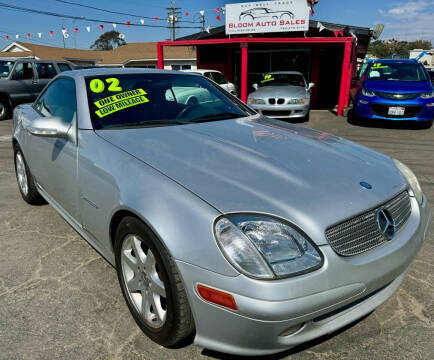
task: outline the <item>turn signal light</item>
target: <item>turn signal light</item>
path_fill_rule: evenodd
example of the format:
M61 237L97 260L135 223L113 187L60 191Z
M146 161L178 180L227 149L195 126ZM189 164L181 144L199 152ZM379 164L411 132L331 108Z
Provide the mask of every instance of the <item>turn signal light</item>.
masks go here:
M233 296L227 293L210 288L206 287L202 285L198 285L197 288L198 292L203 299L209 302L234 310L238 309Z

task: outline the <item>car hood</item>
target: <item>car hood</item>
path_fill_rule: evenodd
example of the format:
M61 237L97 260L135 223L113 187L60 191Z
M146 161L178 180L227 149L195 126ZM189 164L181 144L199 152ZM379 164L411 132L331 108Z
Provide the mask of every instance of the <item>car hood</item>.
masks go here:
M377 91L399 93L414 93L427 92L433 89L429 81L377 81L368 80L365 84L365 88L372 91Z
M307 93L306 89L304 87L294 86L266 86L260 88L253 93L248 96L250 97L265 98L290 97L305 97Z
M378 205L402 191L407 185L391 159L384 155L332 135L266 118L257 116L248 118L179 126L133 129L96 131L98 135L173 179L223 213L248 212L271 214L285 219L299 226L319 245L327 243L324 232L327 227ZM370 183L373 189L368 190L359 184L363 181Z

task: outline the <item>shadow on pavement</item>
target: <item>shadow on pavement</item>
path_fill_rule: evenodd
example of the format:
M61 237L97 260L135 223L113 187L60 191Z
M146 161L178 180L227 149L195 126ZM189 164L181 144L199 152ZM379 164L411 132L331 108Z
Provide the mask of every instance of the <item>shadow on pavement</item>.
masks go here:
M289 350L281 352L277 354L262 356L254 357L240 356L230 355L206 349L202 350L202 355L211 358L221 360L245 360L249 359L262 360L278 360L282 359L286 357L295 355L327 341L351 328L371 315L374 312L371 312L358 320L330 334L326 335L305 343L297 346Z
M347 120L351 124L357 126L371 128L397 129L400 130L425 130L431 128L432 123L426 122L406 121L398 120L389 120L375 119L361 118L356 116L354 110L349 110Z

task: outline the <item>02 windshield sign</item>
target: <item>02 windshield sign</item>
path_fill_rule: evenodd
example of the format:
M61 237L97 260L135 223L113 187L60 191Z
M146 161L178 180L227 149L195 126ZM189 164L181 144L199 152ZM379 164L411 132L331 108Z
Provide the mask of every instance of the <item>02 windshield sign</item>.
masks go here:
M241 34L258 33L277 32L300 31L307 31L309 27L309 8L306 0L285 0L281 1L263 1L247 3L229 4L226 5L226 34Z

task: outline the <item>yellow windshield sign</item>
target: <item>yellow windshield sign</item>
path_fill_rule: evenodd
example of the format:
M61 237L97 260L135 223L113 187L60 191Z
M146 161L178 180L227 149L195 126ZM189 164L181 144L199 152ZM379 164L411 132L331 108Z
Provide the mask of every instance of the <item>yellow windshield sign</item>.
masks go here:
M99 108L95 113L101 118L130 107L142 104L149 102L149 100L144 96L148 93L142 89L133 90L111 96L105 98L94 102L95 106Z
M390 66L386 65L382 65L381 63L374 63L372 67L373 70L380 69L388 68Z
M262 83L264 83L269 82L274 80L274 78L271 74L267 74L261 82Z

